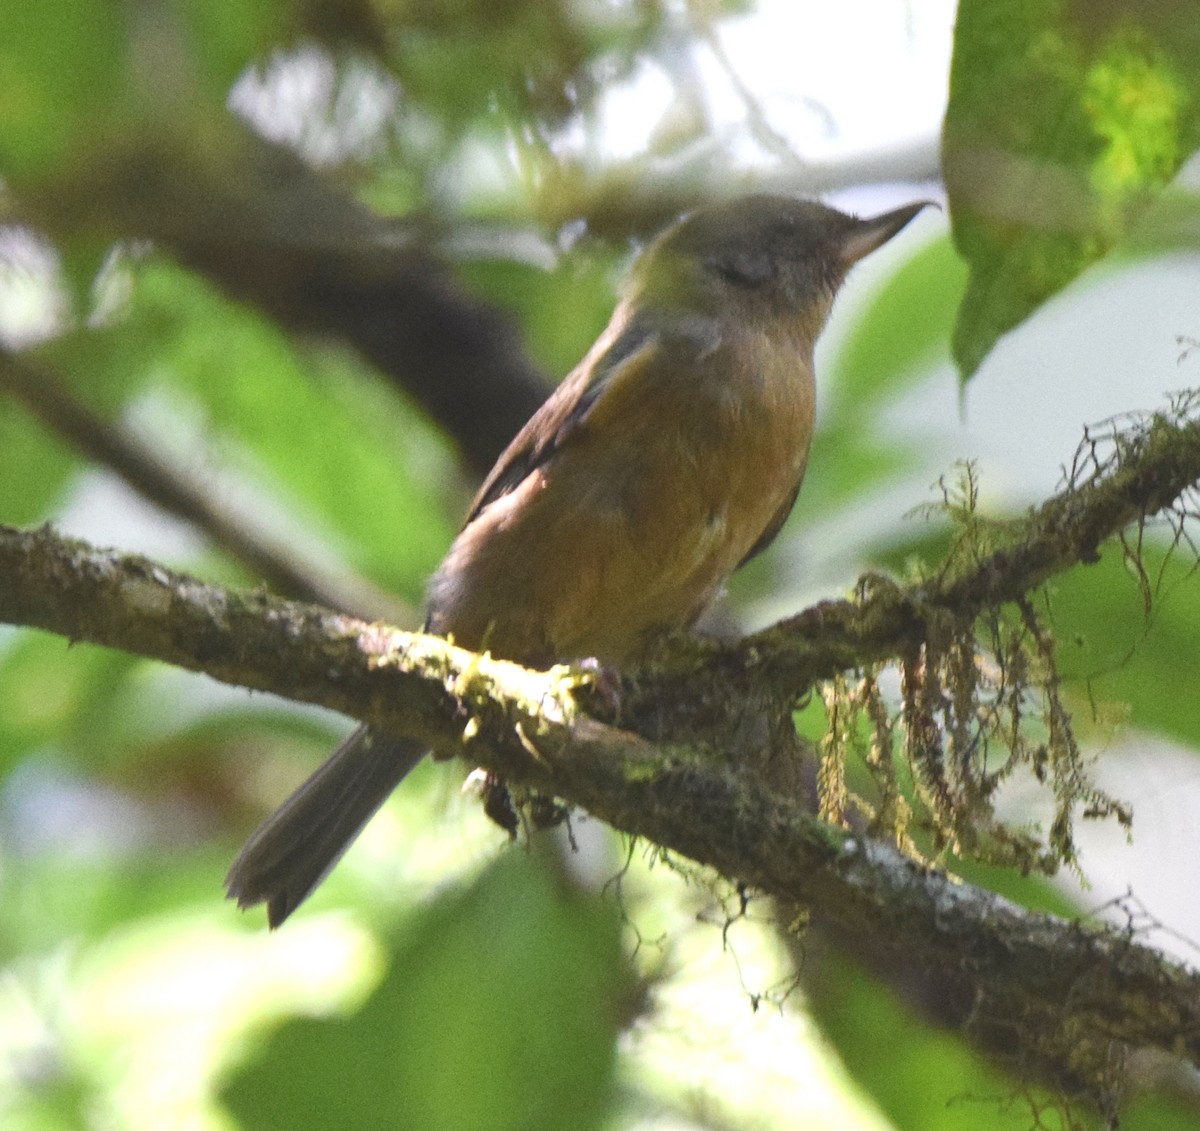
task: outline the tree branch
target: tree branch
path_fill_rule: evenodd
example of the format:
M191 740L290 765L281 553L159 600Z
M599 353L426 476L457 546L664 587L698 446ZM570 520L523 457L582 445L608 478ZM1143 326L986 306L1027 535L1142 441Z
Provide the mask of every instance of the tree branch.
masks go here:
M912 861L890 846L817 820L796 795L780 791L724 749L693 737L703 729L691 703L708 719L742 701L747 672L816 676L902 651L919 638L931 608L972 616L985 602L1008 600L1093 552L1104 537L1158 509L1181 506L1180 495L1200 477L1200 433L1185 404L1111 439L1114 455L1012 530L1007 547L918 588L879 586L857 602L826 602L736 647L702 647L631 677L617 704L566 668L540 673L459 650L437 638L404 633L313 607L212 587L149 562L62 539L47 529L27 533L0 526L0 619L163 660L237 684L332 708L428 743L439 755L461 754L518 785L563 798L619 828L712 867L726 877L784 901L811 907L822 922L876 954L901 954L924 975L952 980L971 1004L963 1022L969 1035L992 1051L1006 1048L1024 1073L1113 1109L1124 1051L1149 1046L1200 1064L1200 977L1138 943L1131 932L1034 913Z
M468 465L481 477L549 392L549 384L528 357L514 326L498 309L463 292L433 250L421 223L386 221L333 188L291 152L251 134L229 116L214 124L204 147L196 147L190 131L177 135L147 131L93 156L74 173L21 195L21 211L30 222L57 236L97 235L107 239L151 239L235 298L256 307L292 331L321 334L345 341L414 398L457 443Z
M1190 513L1184 497L1200 480L1200 393L1183 395L1165 411L1131 419L1122 430L1114 421L1107 431L1085 435L1063 490L1021 520L1005 524L996 534L1004 543L980 559L967 546L966 562L953 556L937 575L924 584L901 588L882 578L868 578L855 600L826 600L732 646L716 650L708 665L722 681L734 681L740 694L767 684L783 695L801 693L820 680L901 655L923 641L938 618L948 615L969 623L986 608L997 607L1036 590L1054 574L1098 559L1098 546L1128 526L1169 511L1177 525ZM686 662L681 673L690 679Z

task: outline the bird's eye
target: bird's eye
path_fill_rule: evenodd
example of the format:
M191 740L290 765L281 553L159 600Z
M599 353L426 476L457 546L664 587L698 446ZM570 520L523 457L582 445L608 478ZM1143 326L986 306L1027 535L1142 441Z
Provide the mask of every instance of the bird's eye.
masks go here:
M707 266L727 281L739 287L749 289L756 288L770 281L775 275L775 264L768 254L745 251L708 260Z

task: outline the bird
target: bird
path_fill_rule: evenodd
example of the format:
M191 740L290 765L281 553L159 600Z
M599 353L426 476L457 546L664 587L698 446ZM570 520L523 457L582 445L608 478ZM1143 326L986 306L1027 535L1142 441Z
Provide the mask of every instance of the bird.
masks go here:
M483 482L452 545L427 586L425 631L450 637L457 645L537 668L578 661L617 668L634 663L664 634L689 630L718 597L730 574L772 542L794 505L808 462L815 410L814 346L850 267L897 235L930 201L919 201L864 219L811 200L759 193L698 208L668 227L635 259L609 323L586 354L515 437ZM327 875L378 808L426 753L418 742L361 725L252 835L227 873L226 892L243 908L266 902L269 927L278 927Z

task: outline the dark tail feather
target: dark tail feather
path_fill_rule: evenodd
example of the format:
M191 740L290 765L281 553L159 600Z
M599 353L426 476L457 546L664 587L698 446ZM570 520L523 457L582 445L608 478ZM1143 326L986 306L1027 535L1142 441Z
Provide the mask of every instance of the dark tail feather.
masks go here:
M279 926L327 875L375 812L425 754L425 748L411 740L378 734L361 725L328 758L254 833L234 861L226 878L227 892L243 909L266 901L270 927Z

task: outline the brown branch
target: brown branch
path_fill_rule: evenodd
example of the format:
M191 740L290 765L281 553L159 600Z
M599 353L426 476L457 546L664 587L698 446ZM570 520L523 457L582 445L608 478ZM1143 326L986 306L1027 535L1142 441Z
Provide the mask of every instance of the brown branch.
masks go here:
M58 237L97 235L111 240L149 238L232 296L255 307L293 331L334 337L348 344L413 397L457 443L468 465L481 477L548 393L548 382L527 356L515 327L498 309L464 292L434 252L421 224L386 221L335 189L289 151L250 134L230 116L212 124L204 146L196 147L189 136L144 134L116 149L94 151L73 175L19 194L21 212L31 223Z
M822 196L857 185L911 183L929 186L940 181L936 136L829 162L806 158L801 169L792 161L755 173L753 178L730 177L730 149L717 141L696 146L685 157L673 152L664 160L640 155L587 172L571 166L566 176L547 177L535 202L535 213L546 229L554 231L573 221L585 220L590 234L607 239L648 238L683 212L750 190L797 196Z
M1200 977L1138 944L1131 932L1038 915L915 863L891 847L818 821L795 792L776 788L753 760L730 756L729 737L749 697L759 706L787 707L804 681L906 653L944 616L975 617L986 605L1019 597L1076 561L1093 558L1102 539L1163 509L1186 512L1185 493L1200 477L1200 428L1186 403L1111 438L1112 456L1091 460L1092 473L1010 528L1005 547L913 589L879 581L857 602L825 602L739 645L679 647L628 679L616 705L569 671L539 673L458 650L436 638L407 634L313 607L208 586L149 562L62 539L47 529L25 533L0 526L0 619L170 662L228 682L335 709L483 765L514 783L563 798L607 821L787 903L809 905L820 922L879 961L899 953L924 977L945 977L965 1006L959 1019L972 1038L993 1052L1007 1048L1025 1075L1085 1094L1111 1111L1123 1052L1149 1046L1200 1064Z
M542 674L459 650L437 638L399 632L317 608L204 584L143 559L96 550L43 529L31 533L0 526L0 619L178 664L228 682L339 710L480 763L512 782L562 797L627 832L640 835L790 904L810 905L841 934L868 941L875 950L906 953L924 971L948 970L973 989L975 1035L1017 1034L1024 1069L1067 1089L1083 1088L1105 1104L1114 1050L1152 1046L1200 1065L1200 978L1136 942L1129 932L1034 913L917 864L889 846L826 825L800 803L698 745L660 745L582 714L575 697L579 677L561 669Z

